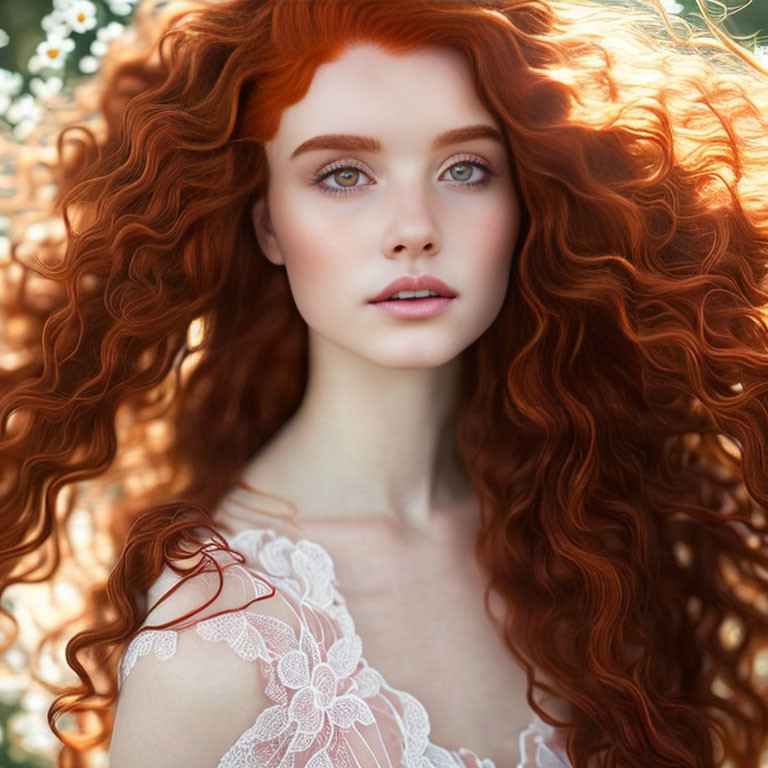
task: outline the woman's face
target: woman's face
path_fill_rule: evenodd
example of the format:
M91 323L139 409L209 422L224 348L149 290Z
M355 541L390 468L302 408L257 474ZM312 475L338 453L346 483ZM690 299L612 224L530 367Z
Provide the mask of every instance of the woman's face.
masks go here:
M265 146L270 173L266 207L262 199L253 208L253 221L260 245L269 261L284 265L297 308L312 332L358 356L387 367L414 368L438 366L456 357L485 331L497 315L505 297L512 254L519 230L519 210L504 143L493 135L499 128L477 97L468 66L459 54L447 49L426 48L404 56L392 56L371 43L347 48L338 59L318 67L305 98L283 112L278 132ZM452 290L454 298L371 303L397 277L434 276ZM483 126L484 131L447 141L443 134L472 126Z

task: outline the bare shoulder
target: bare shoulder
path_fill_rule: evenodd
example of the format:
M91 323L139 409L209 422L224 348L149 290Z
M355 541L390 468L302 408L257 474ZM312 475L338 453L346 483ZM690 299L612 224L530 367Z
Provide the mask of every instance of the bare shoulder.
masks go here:
M266 694L267 683L266 668L258 646L237 644L244 634L246 617L265 616L280 618L286 613L277 600L267 598L254 601L246 609L236 610L261 590L241 567L226 568L221 581L216 573L202 573L187 579L148 615L144 627L133 639L126 650L121 667L121 681L109 756L110 768L150 768L183 765L187 768L211 768L256 721L261 713L276 705ZM166 571L150 590L148 602L150 606L179 579L174 572ZM209 599L211 603L201 612L198 620L187 621L182 630L154 628L194 610Z
M178 634L176 653L164 660L151 653L141 657L125 680L118 697L109 761L110 768L134 768L138 765L148 768L173 765L206 768L217 765L221 757L256 720L260 713L274 704L265 694L265 681L258 665L240 658L220 645L207 643L194 633L187 631Z

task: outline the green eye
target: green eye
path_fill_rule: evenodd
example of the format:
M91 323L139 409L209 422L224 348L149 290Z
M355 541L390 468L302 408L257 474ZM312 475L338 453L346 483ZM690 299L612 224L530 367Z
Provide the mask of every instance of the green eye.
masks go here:
M459 164L455 164L448 169L453 177L458 181L466 181L470 178L473 171L473 166L467 163L463 163ZM460 169L459 174L454 173L454 169L458 169Z
M353 164L340 161L338 164L320 172L314 177L314 184L325 192L336 195L349 194L368 184L356 184L361 175L369 176L362 168ZM496 174L488 165L479 161L466 158L453 163L445 172L450 172L453 182L452 186L476 189L486 185ZM477 167L486 174L482 179L475 181L468 181ZM325 179L333 176L339 186L334 186L323 183Z

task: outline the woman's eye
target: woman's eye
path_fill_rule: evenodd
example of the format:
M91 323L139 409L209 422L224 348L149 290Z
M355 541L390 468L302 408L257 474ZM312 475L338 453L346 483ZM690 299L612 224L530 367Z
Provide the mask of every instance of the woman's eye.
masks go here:
M336 194L343 193L348 189L354 189L361 186L356 184L361 175L368 177L361 168L351 165L342 165L331 169L318 175L315 180L318 186L325 191L329 191ZM329 186L322 183L325 179L330 178L338 183L338 186Z
M468 181L476 175L475 170L481 167L481 164L467 161L453 164L445 171L451 174L453 180L461 182ZM459 169L455 171L455 173L453 169Z
M325 192L333 194L348 194L368 184L357 184L361 176L369 177L364 170L358 166L344 162L320 173L314 179L315 185ZM486 164L477 160L463 159L452 164L441 175L449 174L453 180L452 186L476 188L487 184L496 173ZM472 180L477 174L478 169L483 171L485 175L480 180ZM322 182L329 178L335 181L338 185L329 185Z

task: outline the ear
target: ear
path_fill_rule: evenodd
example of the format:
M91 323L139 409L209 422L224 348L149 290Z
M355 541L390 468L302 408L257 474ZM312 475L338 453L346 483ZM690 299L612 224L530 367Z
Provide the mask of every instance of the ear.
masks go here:
M272 263L276 265L284 265L284 260L272 227L267 204L266 199L263 197L258 199L251 209L251 215L255 233L260 247L267 259Z

